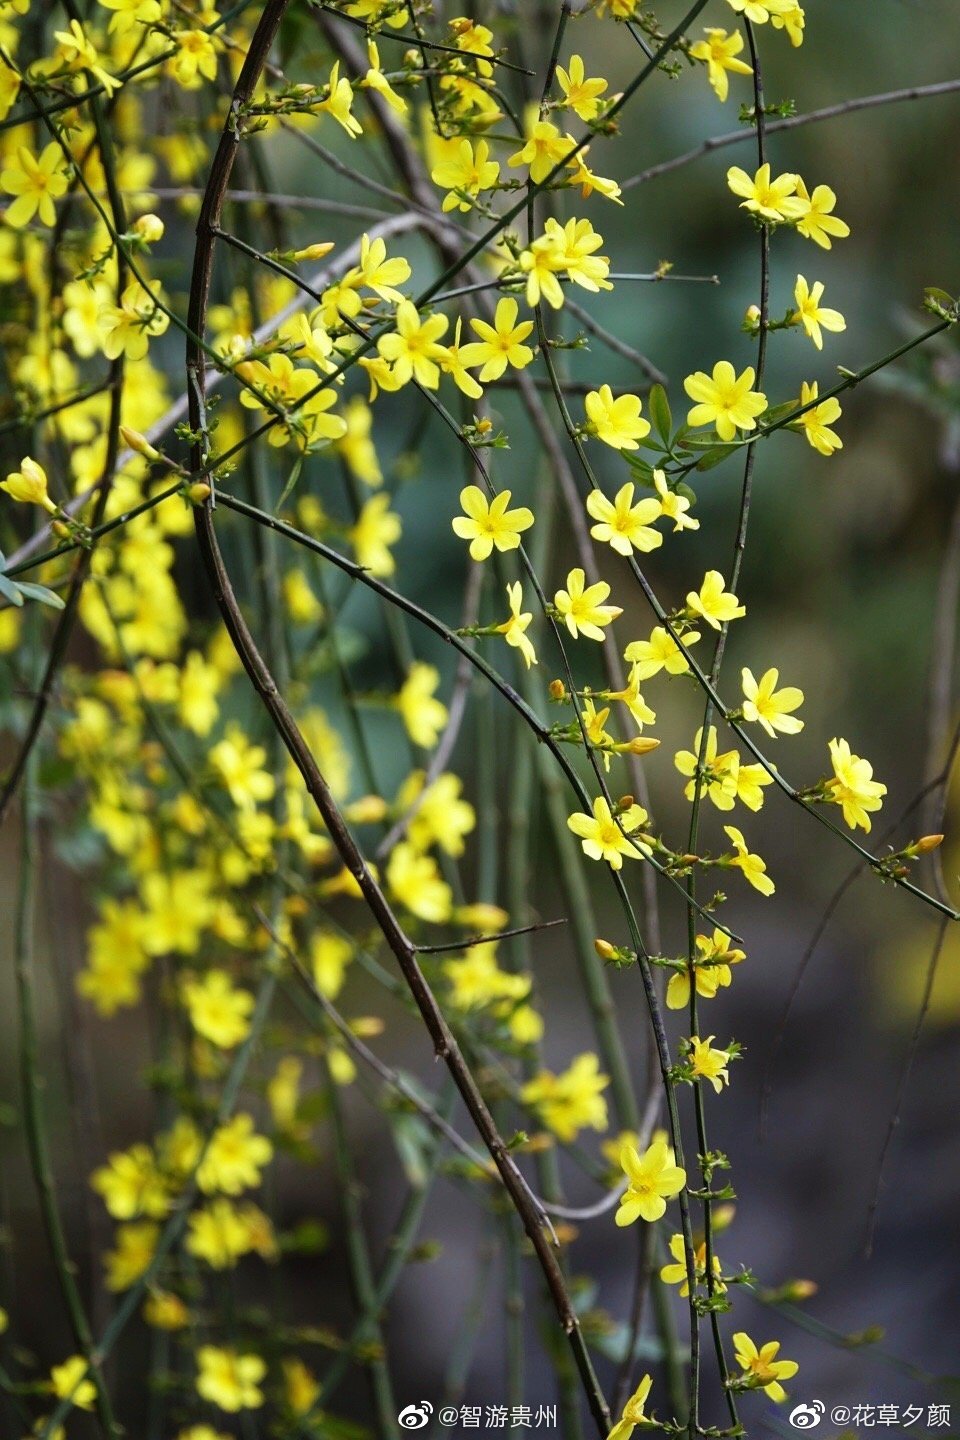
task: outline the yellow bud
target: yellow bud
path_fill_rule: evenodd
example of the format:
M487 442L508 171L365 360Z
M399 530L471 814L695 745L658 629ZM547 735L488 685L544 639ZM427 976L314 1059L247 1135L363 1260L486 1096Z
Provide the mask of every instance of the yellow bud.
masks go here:
M157 242L162 238L165 229L163 221L156 215L151 212L140 217L133 223L132 230L143 241L148 244Z
M735 1217L736 1213L736 1206L728 1203L718 1206L713 1212L712 1220L715 1233L719 1233L729 1228Z
M368 795L362 797L345 809L345 816L351 823L360 824L376 824L381 822L385 817L387 810L386 802L381 797L374 795Z
M489 418L484 417L477 421L476 430L479 435L485 435L493 429L492 422Z
M614 808L616 812L621 812L630 809L636 803L633 794L627 794L621 797L615 803Z
M386 1024L380 1016L359 1016L350 1020L350 1031L359 1038L375 1038L383 1033Z
M204 482L195 482L188 486L184 492L191 504L198 505L204 502L209 496L211 492L211 486Z
M921 837L909 848L919 855L929 853L939 847L942 843L944 839L944 834L932 834Z
M617 745L617 749L636 755L642 755L651 752L660 746L660 740L653 737L644 737L640 736L622 745Z
M611 943L601 938L594 939L594 947L597 954L603 961L611 961L618 958L618 951Z
M786 1282L783 1288L785 1298L791 1301L798 1302L808 1299L817 1293L818 1289L817 1283L809 1279L797 1279Z
M123 439L128 448L150 460L155 461L161 458L160 453L147 439L142 433L126 425L120 425L120 432Z
M566 699L566 690L563 681L559 679L555 679L549 683L548 687L550 698L555 701L562 701Z
M292 256L293 261L312 261L322 259L335 248L334 242L320 242L295 251Z
M750 330L758 330L761 319L761 312L760 307L755 304L751 304L746 310L744 316L744 327Z
M61 520L56 520L51 523L51 530L59 539L66 540L71 538L71 531L69 526Z
M4 490L16 501L39 505L53 515L59 510L47 493L47 479L44 469L34 460L28 456L22 460L20 470L8 474L5 481L0 482L0 489Z

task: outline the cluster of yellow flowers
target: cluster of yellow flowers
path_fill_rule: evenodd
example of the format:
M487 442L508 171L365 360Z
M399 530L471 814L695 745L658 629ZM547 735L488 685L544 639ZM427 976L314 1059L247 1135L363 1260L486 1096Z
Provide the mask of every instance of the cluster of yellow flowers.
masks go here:
M537 1132L525 1144L543 1149L609 1130L607 1057L586 1050L556 1072L543 1063L544 1013L526 954L500 949L500 932L525 920L513 885L499 904L493 788L474 806L452 761L473 667L482 671L572 778L578 793L554 827L560 864L586 856L625 894L644 865L682 891L692 920L688 955L646 957L636 939L588 954L596 1019L612 1010L600 961L667 968L665 1005L685 1018L668 1075L672 1131L608 1139L618 1226L659 1223L681 1195L684 1218L659 1277L700 1308L727 1309L735 1278L717 1260L709 1200L703 1237L693 1234L674 1095L684 1084L723 1093L740 1046L702 1033L697 1006L728 989L745 954L723 923L700 928L693 880L733 869L761 896L775 893L766 863L737 825L723 823L719 854L700 842L702 813L761 812L772 786L867 833L887 791L843 737L830 739L824 776L797 788L759 746L801 732L804 694L773 665L741 668L738 696L724 700L718 667L729 626L746 616L738 567L689 571L668 607L651 595L643 558L701 527L691 479L786 427L826 458L840 449L838 395L805 380L798 395L768 399L764 367L720 359L685 376L686 418L676 426L662 385L640 395L593 373L574 415L556 361L555 313L624 285L584 204L624 204L624 188L587 165L628 101L567 44L566 5L540 103L510 99L509 21L435 17L421 0L336 0L319 18L331 51L318 68L275 46L248 99L229 98L252 41L249 9L188 0L104 0L58 30L31 0L0 0L0 283L8 372L26 441L4 467L3 540L11 532L27 561L0 573L0 654L17 658L32 640L21 612L66 590L86 640L65 658L71 630L57 631L56 731L45 752L62 803L64 851L94 877L78 994L103 1022L148 1000L165 1018L149 1081L163 1100L164 1126L106 1157L89 1179L116 1228L102 1263L106 1290L134 1295L145 1324L183 1343L184 1364L166 1378L192 1423L177 1440L220 1440L205 1405L229 1416L275 1403L277 1435L309 1433L324 1387L297 1351L317 1335L216 1314L216 1273L308 1252L326 1242L309 1223L283 1222L252 1199L281 1152L311 1167L325 1159L317 1128L343 1126L338 1090L353 1083L384 1018L338 1011L354 972L394 990L362 893L363 866L346 864L335 827L321 824L298 769L258 719L228 630L205 628L188 561L196 507L246 511L257 534L230 534L249 621L262 628L292 716L335 801L471 1061ZM366 225L354 242L292 242L286 202L269 196L271 166L293 144L393 205L398 194L350 158L357 142L394 156L409 212ZM491 416L499 390L519 392L570 491L575 558L548 588L528 554L551 521L513 496L530 488L508 462L502 487L484 458L509 447ZM646 808L607 777L660 746L648 681L709 697L703 723L654 780L685 784L692 838L670 842ZM849 232L832 189L764 164L725 177L767 245L787 228L826 251ZM594 0L581 11L622 25L728 97L730 75L753 76L741 32L714 26L667 43L659 20L634 0ZM199 337L185 318L207 294L177 250L198 208L222 128L249 162L224 206L254 205L231 232L217 220L217 269ZM389 582L452 532L476 566L458 630ZM404 506L424 415L436 417L469 460L468 483L448 484L433 517ZM751 305L741 328L755 339L792 327L817 347L846 326L820 281L798 273L784 320ZM102 1405L102 1379L89 1353L74 1354L37 1381L47 1435L69 1409ZM348 625L334 564L387 604L392 670L370 680L368 619ZM778 1401L797 1365L736 1331L734 1390L761 1389ZM401 1097L380 1104L416 1185L425 1184L419 1123L437 1115L400 1076ZM806 20L798 0L715 0L752 27L767 25L799 47ZM459 647L464 667L450 695L441 668L412 649L399 610ZM199 342L208 369L201 430L189 428L201 380L177 400L173 341ZM646 1375L609 1433L614 1440L652 1424ZM581 499L535 382L554 392L561 427L587 483ZM415 227L437 246L445 271L418 291L422 247L407 242ZM25 534L31 516L48 528L51 550L36 561L46 588L17 579L46 541ZM639 631L627 582L652 598L656 624ZM460 863L475 832L487 856L475 873ZM170 432L204 457L196 474L180 458ZM546 647L564 678L537 685ZM487 1194L487 1171L449 1167ZM582 681L602 649L607 684ZM284 536L301 543L301 562L280 561ZM549 702L567 717L550 726L539 715ZM354 1184L341 1170L351 1226ZM412 441L396 438L416 407ZM270 1009L279 985L291 1014Z

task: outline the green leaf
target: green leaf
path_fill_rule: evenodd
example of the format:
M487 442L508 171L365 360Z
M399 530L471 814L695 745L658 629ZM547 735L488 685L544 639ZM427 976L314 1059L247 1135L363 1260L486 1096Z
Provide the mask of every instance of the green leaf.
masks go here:
M649 394L649 406L651 419L657 432L661 437L665 444L669 446L672 424L672 415L666 393L662 385L654 384Z
M11 604L17 607L22 607L24 601L21 589L16 583L6 578L7 577L0 572L0 595L7 599Z
M760 418L760 424L765 427L778 422L798 408L800 403L799 398L794 398L769 409Z
M303 462L303 451L297 457L275 508L274 513L279 515L298 481L301 473Z
M697 463L696 469L701 472L709 470L720 464L732 454L739 450L739 445L724 445L720 444L708 451Z
M47 587L33 582L18 582L20 590L25 597L33 599L40 603L62 611L65 607L65 603L61 596Z

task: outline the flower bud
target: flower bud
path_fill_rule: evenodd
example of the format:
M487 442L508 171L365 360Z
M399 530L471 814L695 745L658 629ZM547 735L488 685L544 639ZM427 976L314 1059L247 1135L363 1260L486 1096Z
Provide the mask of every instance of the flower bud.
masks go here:
M743 328L751 332L755 332L759 329L761 318L761 312L760 307L755 304L751 304L745 311L743 322Z
M56 514L58 507L50 498L47 491L47 477L42 467L28 455L22 460L20 470L8 474L5 481L0 482L0 489L5 490L15 501L39 505L51 514Z
M140 217L133 223L132 230L145 244L157 243L163 236L165 229L163 221L156 214L149 213Z
M558 702L566 699L566 690L563 681L559 679L555 679L549 683L548 689L551 700Z
M67 540L71 538L71 531L69 526L64 521L56 520L51 523L51 532L61 540Z
M291 259L295 261L312 261L322 259L335 248L333 242L320 242L293 252Z
M922 837L912 844L909 848L917 855L929 853L938 848L942 843L944 838L944 834L931 834Z
M152 445L142 433L126 425L120 425L120 433L125 443L129 449L143 456L149 460L154 461L161 459L160 452Z
M619 952L611 943L601 938L594 939L594 947L597 954L600 959L606 961L612 961L618 958Z
M186 488L185 493L187 499L194 505L202 504L211 494L211 489L210 485L204 482L195 482Z
M649 753L659 747L661 743L659 739L652 737L645 737L639 736L624 744L616 747L618 749L634 755L641 755Z

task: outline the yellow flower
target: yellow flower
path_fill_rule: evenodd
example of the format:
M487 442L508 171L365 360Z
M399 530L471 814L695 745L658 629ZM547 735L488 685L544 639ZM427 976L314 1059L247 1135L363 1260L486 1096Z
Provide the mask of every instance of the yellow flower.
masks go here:
M108 33L125 34L137 24L150 25L161 18L161 9L159 0L98 0L102 7L115 12L108 28Z
M104 353L112 360L124 354L128 360L141 360L148 354L149 338L165 333L170 319L136 281L122 292L119 306L109 303L101 305L98 311L98 322L103 335L102 346Z
M527 275L525 297L529 306L536 307L543 299L554 309L562 308L564 302L562 287L557 275L565 268L561 252L550 237L538 237L529 248L522 251L519 258L521 269Z
M396 704L408 733L413 742L425 749L431 749L436 745L440 732L447 723L448 711L444 704L433 696L440 679L439 673L435 667L424 662L415 662L411 667L407 677L396 697Z
M440 371L438 363L444 359L444 347L438 342L448 327L447 317L441 314L432 315L422 320L411 300L402 299L396 308L396 330L381 337L376 344L380 355L392 365L394 377L402 386L414 379L425 388L435 389L439 386Z
M200 1347L197 1356L199 1367L196 1382L196 1389L201 1398L209 1401L228 1413L236 1413L244 1409L258 1408L264 1401L263 1393L258 1387L266 1372L266 1365L259 1356L248 1354L242 1355L233 1350L206 1345Z
M217 50L213 38L206 30L194 28L175 31L172 37L178 47L177 52L167 63L167 71L183 89L190 90L201 88L203 80L215 81L217 73Z
M706 40L693 43L689 52L692 58L707 64L709 82L720 101L725 102L728 96L729 86L728 72L743 74L753 74L751 66L736 58L743 49L744 41L738 30L729 35L724 29L705 27Z
M588 123L596 118L600 107L599 98L608 87L608 82L601 77L586 79L584 61L578 53L570 56L568 69L558 64L556 70L556 77L564 96L563 105L574 110L580 119Z
M680 1286L679 1295L685 1299L689 1294L689 1279L687 1270L686 1253L683 1234L677 1233L672 1236L669 1243L669 1250L676 1263L664 1265L660 1271L660 1279L667 1284L676 1284ZM697 1283L704 1284L706 1279L706 1245L704 1240L694 1249L694 1270ZM724 1293L727 1287L720 1278L722 1268L718 1257L714 1254L712 1267L714 1275L714 1293Z
M462 780L453 773L443 772L424 790L425 772L413 771L403 785L397 804L401 812L412 807L413 813L408 826L409 838L416 848L426 851L435 844L447 854L456 857L462 855L464 850L464 837L475 829L476 817L473 806L462 798Z
M647 812L637 804L630 805L615 818L606 799L600 795L593 801L593 815L577 811L568 817L567 824L569 829L580 838L583 851L588 858L605 861L615 870L621 870L623 858L640 859L650 854L648 837L634 835L648 820Z
M0 188L17 198L6 209L5 220L12 228L23 228L36 216L43 225L51 227L56 223L56 213L53 201L64 194L68 185L68 175L61 146L57 141L50 141L38 157L26 146L20 146L16 153L16 163L12 163L0 173Z
M506 588L512 616L507 622L496 627L497 633L503 634L508 644L518 649L527 667L537 663L536 653L532 643L525 633L532 620L532 612L521 612L523 602L522 585L519 581L513 584L508 584Z
M117 1220L129 1220L141 1217L161 1219L169 1212L170 1196L167 1183L158 1168L152 1149L146 1143L137 1143L128 1150L110 1154L107 1165L93 1172L90 1180L91 1188L102 1197L110 1215Z
M652 1379L649 1374L645 1374L634 1392L627 1401L622 1412L621 1418L610 1431L607 1440L629 1440L638 1425L646 1426L650 1424L650 1419L645 1412L645 1406L652 1384Z
M456 517L452 522L453 531L459 538L470 540L470 556L477 561L487 560L494 548L502 552L519 548L520 534L534 524L534 516L528 508L507 509L513 493L509 490L502 490L490 502L478 486L470 484L460 492L460 503L466 515Z
M727 988L732 982L731 966L745 960L745 952L732 947L729 936L715 927L712 939L702 934L697 935L695 941L696 952L693 963L694 979L698 996L708 999L714 998L720 988ZM667 1006L671 1009L682 1009L690 1002L690 969L674 972L668 984L666 995Z
M213 1269L224 1270L233 1268L239 1259L254 1249L250 1228L243 1210L235 1206L228 1200L221 1198L190 1214L188 1218L188 1234L184 1245L188 1253L201 1259Z
M298 1357L292 1357L282 1360L282 1368L284 1380L284 1390L286 1403L292 1414L298 1417L307 1415L312 1409L321 1394L321 1387L316 1377Z
M472 202L481 191L491 189L498 181L500 170L498 162L489 158L489 145L484 139L477 139L475 144L466 138L459 138L453 151L432 168L431 177L435 184L449 192L441 203L443 211L448 212L454 209L467 213L472 207Z
M637 450L639 441L649 434L651 426L641 415L642 402L639 397L628 393L614 399L610 385L603 384L598 391L590 391L585 397L585 408L588 419L588 431L608 445L618 450Z
M586 501L586 508L591 517L600 523L591 526L591 534L596 540L607 543L621 555L630 556L635 549L646 554L662 545L662 534L650 527L662 514L660 500L648 496L634 504L634 483L628 482L620 488L613 503L598 489L592 490Z
M105 1286L112 1292L122 1292L135 1283L147 1270L153 1260L160 1234L160 1225L151 1221L120 1225L115 1236L116 1248L104 1256L106 1271Z
M693 801L698 790L697 779L698 768L702 770L700 788L719 810L732 810L736 799L739 755L733 750L718 756L718 740L716 728L710 725L707 734L707 738L701 758L701 748L703 737L702 728L697 731L691 751L682 750L677 752L674 758L675 767L680 774L690 778L684 792L687 800Z
M382 69L378 48L375 42L368 40L368 50L369 68L360 84L364 87L374 89L397 114L405 114L408 107L405 99L394 91Z
M828 743L834 776L827 784L827 799L842 806L845 823L853 830L860 826L869 834L871 823L868 812L876 812L882 808L882 798L887 792L887 786L873 779L873 767L868 761L853 754L847 740L835 738Z
M483 384L500 378L509 366L516 369L524 369L534 358L534 350L522 343L534 329L532 320L517 323L518 305L512 297L502 297L497 304L493 325L478 319L470 319L470 326L481 339L464 346L461 352L463 365L471 368L482 366L478 379Z
M602 1092L609 1084L609 1077L599 1071L599 1061L595 1054L588 1052L577 1057L566 1071L559 1074L543 1070L523 1086L520 1093L522 1102L536 1110L547 1127L564 1143L573 1141L581 1129L605 1130L607 1123L607 1107Z
M771 9L771 22L774 28L786 30L792 45L798 47L803 44L805 21L805 14L798 0L780 0L780 6L785 8Z
M143 1308L143 1317L146 1323L156 1329L171 1331L183 1329L189 1324L190 1314L186 1304L175 1294L161 1290L151 1289Z
M354 954L354 946L346 937L330 932L316 931L311 938L310 949L311 970L317 989L330 1000L335 1000L343 984L347 967Z
M802 431L813 448L827 457L842 447L842 440L830 427L843 413L837 397L827 397L818 404L813 404L818 398L818 382L802 382L800 405L810 407L792 423L792 428Z
M348 536L354 548L357 563L373 575L382 577L392 575L396 567L394 559L389 547L398 541L402 532L401 516L389 509L390 497L385 493L379 493L365 502Z
M510 167L528 166L530 178L536 185L546 179L566 158L575 147L575 142L571 136L562 133L552 124L544 120L534 119L528 130L527 138L524 145L507 160Z
M691 502L687 497L669 488L665 472L656 468L653 472L654 485L660 498L661 509L663 517L674 521L674 533L688 529L700 529L700 520L688 515Z
M724 826L725 832L733 843L737 856L729 862L733 867L741 869L749 883L760 893L767 897L775 892L775 884L766 873L766 864L760 856L750 852L741 831L734 826Z
M6 492L16 501L39 505L52 515L58 513L58 507L48 496L48 480L44 470L32 457L26 456L21 462L20 470L9 473L4 481L0 483L0 489Z
M819 305L825 289L823 282L816 281L811 289L803 276L798 274L795 289L795 302L798 308L791 318L794 323L802 324L805 332L819 350L823 347L822 329L832 332L840 332L846 329L846 321L841 312Z
M771 668L757 681L750 669L744 667L742 671L742 684L744 697L743 716L749 722L759 723L771 738L776 738L777 733L795 734L802 730L804 722L796 718L790 713L804 703L803 693L798 687L788 686L778 691L779 669Z
M360 395L354 395L345 407L343 417L347 428L344 435L336 444L337 453L343 457L353 474L363 483L371 487L382 485L383 477L372 436L373 414L369 406Z
M187 980L183 986L183 996L192 1026L202 1037L222 1049L232 1049L249 1035L249 1017L254 1007L254 997L250 992L234 987L228 973L221 969L212 969L201 980Z
M412 914L430 923L443 924L449 919L453 909L453 897L450 888L441 877L435 861L432 857L420 854L410 842L405 841L396 845L391 853L386 872L387 883L394 897Z
M803 210L796 224L797 231L804 237L812 240L824 249L832 249L832 237L843 238L850 235L850 227L832 213L836 203L836 193L826 185L819 185L809 194L803 181L799 180L797 190L798 197L803 201Z
M709 1081L716 1092L720 1093L724 1084L729 1084L728 1064L731 1058L729 1052L712 1046L712 1042L715 1037L711 1035L702 1041L698 1036L690 1036L688 1059L693 1075Z
M58 1399L67 1400L80 1409L92 1410L97 1392L95 1383L88 1378L90 1367L85 1357L76 1354L52 1369L50 1379L50 1389Z
M568 573L566 587L558 590L554 597L554 606L575 640L581 634L598 642L604 639L603 627L607 626L622 613L622 608L602 603L610 593L610 586L605 582L598 582L588 587L585 586L585 574L582 568L576 567Z
M724 589L725 582L719 571L711 570L706 573L699 592L688 592L686 599L688 613L692 618L698 616L718 631L722 624L727 624L746 613L745 607L740 605L735 594Z
M240 1194L243 1189L258 1186L261 1181L261 1168L269 1163L273 1154L273 1147L267 1137L255 1133L253 1117L246 1113L240 1113L214 1131L206 1147L197 1172L197 1184L204 1193L209 1194L218 1192L233 1196Z
M684 379L684 387L689 397L697 402L688 412L687 423L692 426L714 425L720 439L728 443L734 439L737 428L748 430L756 429L756 419L768 406L764 393L751 390L756 375L753 367L747 367L738 377L731 362L720 361L715 364L711 377L704 372L696 372Z
M797 1362L775 1359L781 1347L779 1342L768 1342L759 1348L745 1332L738 1332L732 1336L736 1359L751 1388L762 1388L771 1399L780 1402L786 1399L786 1392L779 1380L792 1378L799 1370Z
M689 662L672 635L665 627L657 626L652 630L648 640L631 642L624 651L624 658L635 666L638 681L646 680L664 670L671 675L685 674L689 669ZM680 636L686 648L700 641L700 633L693 631L687 631Z
M284 604L293 624L304 625L315 624L323 617L324 611L322 604L314 593L302 569L296 568L289 571L284 575L282 585Z
M741 167L731 167L727 173L728 186L734 194L745 197L740 206L762 219L775 223L796 221L806 210L808 203L797 195L800 176L791 172L783 173L775 179L771 179L771 166L766 162L755 173L753 179Z
M328 92L326 98L317 104L316 110L330 114L352 139L362 134L362 126L352 113L353 91L350 81L339 73L339 60L331 68L328 84Z
M667 1200L678 1195L686 1183L686 1171L676 1165L674 1151L662 1134L656 1136L641 1157L633 1144L628 1141L621 1148L619 1160L628 1181L615 1216L617 1226L624 1227L633 1223L641 1217L649 1223L660 1219L665 1212Z
M258 802L271 799L275 790L274 777L263 767L267 757L266 750L261 746L250 743L239 726L234 724L228 727L226 737L211 749L209 759L213 769L238 809L248 811L253 810Z

